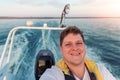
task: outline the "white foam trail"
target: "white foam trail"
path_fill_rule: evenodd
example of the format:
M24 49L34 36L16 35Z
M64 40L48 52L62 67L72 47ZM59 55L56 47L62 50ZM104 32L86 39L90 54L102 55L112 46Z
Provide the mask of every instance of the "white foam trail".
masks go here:
M45 48L45 41L46 43L45 35L45 31L42 30L42 35L43 45L41 46L44 50Z
M25 36L26 33L23 33L16 35L14 39L13 45L13 49L11 55L10 62L11 66L14 65L18 67L20 65L19 60L20 56L22 55L25 47L27 46L28 42L28 41ZM15 68L13 72L15 75L17 71L15 71L19 69L17 68ZM6 60L7 56L6 54L4 61ZM8 53L8 49L7 52L5 53Z
M50 39L51 31L52 30L48 30L47 36L46 39L46 44L48 44Z
M49 42L51 31L50 30L46 31L43 31L42 29L42 38L43 42L41 43L44 45L40 46L44 49L48 48L47 47L47 45Z
M102 58L94 51L95 50L89 47L87 47L87 49L86 54L87 52L86 57L96 62L97 63L104 65L107 69L108 67L108 69L111 73L112 71L113 70L111 65L102 61ZM120 80L119 78L116 78L116 80ZM97 50L97 52L98 52L98 51Z
M102 63L104 62L101 62L101 58L96 52L95 53L93 49L87 46L86 49L86 57L91 59L98 63Z
M41 42L42 44L43 45L38 45L37 53L38 52L40 52L38 51L42 49L46 49L46 48L52 51L54 55L55 59L55 61L59 61L58 60L60 56L58 56L59 52L58 51L58 47L60 46L56 46L55 42L53 42L54 40L50 37L51 35L51 31L49 30L45 31L42 31L42 38L40 38L39 43ZM41 41L42 39L43 41L42 43Z
M0 45L0 57L1 57L4 47L4 45Z

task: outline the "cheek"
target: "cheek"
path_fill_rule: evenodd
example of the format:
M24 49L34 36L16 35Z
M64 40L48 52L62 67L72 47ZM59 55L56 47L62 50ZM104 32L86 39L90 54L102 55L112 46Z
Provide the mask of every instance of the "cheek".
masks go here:
M68 47L63 47L63 51L66 53L70 51L71 49Z
M85 46L81 48L80 51L84 53L85 54L86 54L86 50Z
M85 45L83 45L78 49L85 50Z
M69 53L70 49L65 47L63 47L62 46L61 51L63 55L67 55Z
M85 47L84 46L79 49L81 50L85 50Z
M83 48L86 52L86 48L84 44Z

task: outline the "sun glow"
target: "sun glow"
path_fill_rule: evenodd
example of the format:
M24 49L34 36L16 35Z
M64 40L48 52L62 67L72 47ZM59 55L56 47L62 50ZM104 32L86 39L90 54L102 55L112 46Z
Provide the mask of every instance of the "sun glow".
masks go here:
M43 2L41 1L36 2L33 0L32 0L28 2L25 2L28 0L17 1L17 2L14 0L12 2L10 1L4 0L6 1L0 1L0 9L1 13L0 11L0 16L54 16L52 17L56 16L56 17L60 16L63 8L66 3L70 3L70 12L68 16L85 17L92 17L90 16L95 17L95 16L100 17L120 17L120 0L77 0L73 1L73 0L66 1L62 0L63 1L57 1L57 0L48 2L48 0L44 0Z

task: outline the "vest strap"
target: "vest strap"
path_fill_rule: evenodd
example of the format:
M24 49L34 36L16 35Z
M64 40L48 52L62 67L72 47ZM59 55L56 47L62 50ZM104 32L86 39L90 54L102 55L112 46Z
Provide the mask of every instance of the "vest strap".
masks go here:
M65 79L66 80L76 80L74 76L72 75L68 75L63 72ZM90 80L97 80L95 74L92 72L90 72L87 70L89 74L90 78Z
M89 74L91 80L97 80L97 77L96 79L95 73L89 71L87 65L86 67L86 63L85 65L87 70Z
M77 80L73 77L75 76L64 74L65 80Z

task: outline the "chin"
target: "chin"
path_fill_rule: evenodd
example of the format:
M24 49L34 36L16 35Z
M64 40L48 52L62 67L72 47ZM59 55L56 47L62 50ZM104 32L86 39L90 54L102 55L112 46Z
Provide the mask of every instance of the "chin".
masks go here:
M72 61L70 62L74 65L78 65L82 64L82 61L78 60L76 61Z

